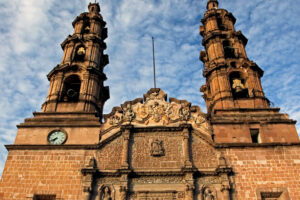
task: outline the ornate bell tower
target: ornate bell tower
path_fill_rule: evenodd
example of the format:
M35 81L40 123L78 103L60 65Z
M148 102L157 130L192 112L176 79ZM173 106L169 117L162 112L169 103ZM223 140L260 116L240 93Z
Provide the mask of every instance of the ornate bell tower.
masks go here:
M106 23L103 19L100 13L100 7L98 3L90 3L88 7L89 11L81 14L73 21L74 32L72 36L70 34L61 45L64 52L63 58L60 64L55 67L48 75L50 86L47 98L42 107L42 112L97 112L100 117L102 116L102 112L105 101L109 98L109 88L103 86L103 82L107 79L105 74L103 73L103 69L108 63L108 56L103 53L106 48L106 44L104 41L107 37L107 28L105 28Z
M206 101L208 113L214 128L215 140L221 142L252 142L256 143L265 142L277 142L298 141L297 133L294 126L295 121L289 119L287 115L279 113L279 108L270 108L270 101L265 97L260 80L263 75L263 70L255 63L248 59L245 49L248 40L240 31L236 31L234 26L236 19L231 13L224 9L218 8L218 0L208 0L207 5L207 9L201 22L204 26L200 26L200 34L203 38L202 44L206 50L200 52L200 59L204 64L204 68L203 75L206 79L206 84L201 87L200 91L204 93L203 97Z
M99 134L103 112L103 107L105 102L109 97L109 88L104 86L103 82L107 79L102 69L108 64L108 56L102 52L106 49L106 45L104 41L107 37L107 28L105 28L106 23L103 19L100 13L100 7L98 3L90 3L88 7L89 11L81 14L73 20L74 33L68 36L61 45L64 53L61 63L55 67L48 75L50 85L48 95L42 106L42 111L33 113L34 117L25 119L25 122L18 125L18 132L16 137L15 144L20 145L50 145L57 144L62 145L85 144L93 144L99 140Z

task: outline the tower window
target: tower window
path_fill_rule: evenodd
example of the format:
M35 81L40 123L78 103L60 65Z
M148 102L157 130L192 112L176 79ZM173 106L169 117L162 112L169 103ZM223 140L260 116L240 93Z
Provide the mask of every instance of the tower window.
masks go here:
M233 98L236 99L243 98L247 98L249 97L248 88L246 87L245 80L241 75L239 72L234 72L230 74L230 81L232 92Z
M252 139L252 143L260 143L259 130L260 129L250 129L251 139Z
M282 196L282 192L262 192L261 195L261 199L264 200L277 200L281 199L280 197Z
M233 58L237 57L235 55L235 50L231 45L229 40L225 40L223 41L224 57L227 58Z
M62 101L74 102L78 101L80 92L80 88L81 82L78 76L76 75L72 75L65 79L62 94Z
M90 33L90 23L89 22L85 22L82 29L81 33L83 34L87 34Z
M219 30L225 30L225 27L223 23L221 18L217 18L217 22Z

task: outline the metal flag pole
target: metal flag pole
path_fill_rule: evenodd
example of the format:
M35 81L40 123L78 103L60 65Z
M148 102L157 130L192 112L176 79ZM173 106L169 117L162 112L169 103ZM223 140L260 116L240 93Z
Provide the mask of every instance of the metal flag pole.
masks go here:
M153 71L154 75L153 73L154 77L154 88L156 88L156 78L155 65L155 61L154 46L154 37L152 37L152 46L153 60Z

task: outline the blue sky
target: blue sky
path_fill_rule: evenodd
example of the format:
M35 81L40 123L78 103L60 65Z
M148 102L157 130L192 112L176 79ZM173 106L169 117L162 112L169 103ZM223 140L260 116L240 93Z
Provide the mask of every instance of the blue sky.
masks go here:
M203 64L199 60L199 52L203 49L199 32L200 20L205 12L206 0L101 0L101 13L107 23L108 33L106 53L110 56L110 64L104 69L108 79L104 84L110 87L110 98L105 105L104 113L110 113L112 106L117 106L125 101L140 97L153 86L151 36L155 36L157 75L157 86L163 89L169 96L187 100L201 107L204 112L206 108L199 89L205 81L202 75ZM59 0L0 0L0 52L0 146L0 172L1 174L7 153L3 145L13 143L17 131L16 125L23 122L24 118L31 117L33 111L39 111L47 95L49 83L46 77L47 73L60 62L63 55L60 44L68 35L73 33L72 22L76 16L87 10L88 1L84 0L63 1ZM300 0L220 0L220 7L229 10L237 18L236 29L241 30L249 40L246 48L249 59L257 63L265 72L262 83L266 95L276 107L280 107L282 112L289 114L292 119L300 121L300 41L299 37L300 29ZM298 122L297 127L299 133L300 127Z

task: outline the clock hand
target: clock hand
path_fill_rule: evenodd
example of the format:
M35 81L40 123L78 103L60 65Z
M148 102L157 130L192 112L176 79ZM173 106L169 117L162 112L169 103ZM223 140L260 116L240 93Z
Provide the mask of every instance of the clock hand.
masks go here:
M50 141L54 141L58 139L57 137L55 138L50 140Z

